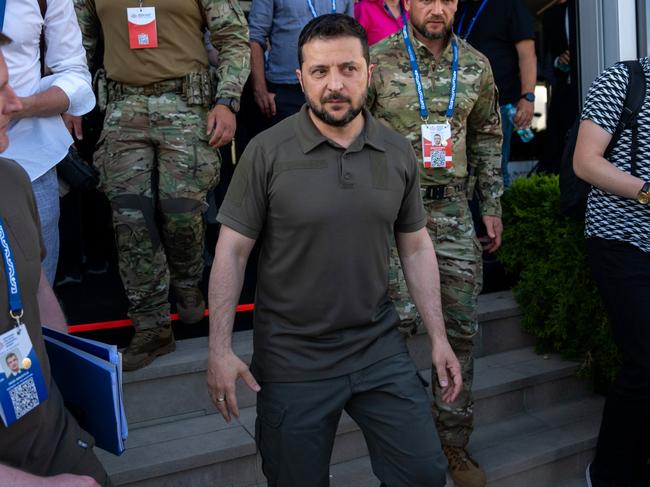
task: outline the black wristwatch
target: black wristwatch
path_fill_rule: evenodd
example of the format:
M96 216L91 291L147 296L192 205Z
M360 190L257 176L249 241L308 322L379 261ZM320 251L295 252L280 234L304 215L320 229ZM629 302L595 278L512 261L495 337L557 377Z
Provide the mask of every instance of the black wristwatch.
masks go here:
M528 92L521 95L520 99L524 99L529 102L534 102L536 98L534 93L532 92Z
M218 98L215 103L215 104L219 105L223 105L229 108L232 112L236 114L239 111L240 107L240 102L237 100L233 98Z

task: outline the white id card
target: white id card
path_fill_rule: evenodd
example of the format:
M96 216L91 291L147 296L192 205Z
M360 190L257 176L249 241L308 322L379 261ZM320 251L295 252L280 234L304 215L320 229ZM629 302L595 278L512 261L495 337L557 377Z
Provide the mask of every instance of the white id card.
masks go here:
M48 393L39 361L25 325L23 324L0 335L0 414L5 426L9 426L42 403L47 399Z
M158 47L156 18L155 7L135 7L133 8L127 8L128 28L130 49L141 49Z
M451 128L449 123L441 124L425 124L421 125L422 152L423 156L422 164L424 168L444 168L448 170L452 168L452 151Z

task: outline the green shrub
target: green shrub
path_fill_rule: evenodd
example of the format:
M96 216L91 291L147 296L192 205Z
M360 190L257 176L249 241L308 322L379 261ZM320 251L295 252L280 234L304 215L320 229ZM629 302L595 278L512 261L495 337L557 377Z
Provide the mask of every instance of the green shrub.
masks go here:
M612 339L607 318L587 263L584 236L584 224L563 216L560 211L559 198L559 180L557 176L537 175L529 178L520 178L506 191L502 199L504 228L503 241L498 257L509 273L518 278L513 291L523 313L523 327L537 338L538 352L558 352L567 358L582 361L582 372L593 375L598 387L612 381L618 367L619 357Z

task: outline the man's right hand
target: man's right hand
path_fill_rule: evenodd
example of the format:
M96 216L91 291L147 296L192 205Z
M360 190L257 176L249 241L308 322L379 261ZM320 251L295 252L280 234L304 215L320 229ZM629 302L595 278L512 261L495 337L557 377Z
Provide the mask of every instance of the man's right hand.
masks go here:
M275 94L268 91L266 85L262 86L255 86L253 89L253 93L255 101L258 106L262 112L267 118L271 118L276 115Z
M236 393L236 380L240 376L248 386L255 392L259 392L261 388L251 373L247 365L231 351L220 353L210 352L208 362L207 379L208 387L208 391L213 402L226 421L230 422L231 418L231 414L238 418L239 414Z

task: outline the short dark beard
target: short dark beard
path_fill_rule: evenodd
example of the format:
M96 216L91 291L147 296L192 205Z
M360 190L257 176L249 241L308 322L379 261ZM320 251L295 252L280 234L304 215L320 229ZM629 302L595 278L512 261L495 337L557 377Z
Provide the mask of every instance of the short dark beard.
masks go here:
M367 90L363 96L361 102L358 107L351 106L342 118L335 118L323 108L318 109L313 101L305 92L305 100L310 109L315 116L328 125L336 127L344 127L352 121L358 116L366 102L367 96ZM321 108L328 101L332 99L338 99L344 101L350 102L350 98L334 93L322 99L321 100Z
M439 33L435 32L430 32L425 29L422 25L416 25L415 23L411 23L414 29L419 33L425 38L429 40L449 39L451 35L452 29L451 27L445 27L445 29Z

